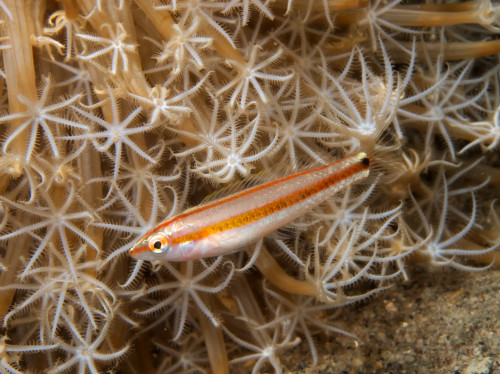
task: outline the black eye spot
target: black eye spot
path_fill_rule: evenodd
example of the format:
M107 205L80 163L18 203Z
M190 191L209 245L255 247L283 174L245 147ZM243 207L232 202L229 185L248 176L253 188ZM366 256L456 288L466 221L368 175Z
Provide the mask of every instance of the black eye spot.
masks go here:
M370 161L369 158L365 157L362 159L362 163L364 166L368 166L370 165Z
M162 245L163 244L159 241L156 241L154 244L154 248L157 249L161 249Z

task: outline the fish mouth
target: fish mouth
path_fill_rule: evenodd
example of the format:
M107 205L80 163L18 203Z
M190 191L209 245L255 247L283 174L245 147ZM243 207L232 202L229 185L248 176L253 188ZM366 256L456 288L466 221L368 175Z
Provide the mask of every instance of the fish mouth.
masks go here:
M140 241L132 247L129 251L129 253L132 257L137 258L144 257L144 254L150 252L148 245L143 241Z

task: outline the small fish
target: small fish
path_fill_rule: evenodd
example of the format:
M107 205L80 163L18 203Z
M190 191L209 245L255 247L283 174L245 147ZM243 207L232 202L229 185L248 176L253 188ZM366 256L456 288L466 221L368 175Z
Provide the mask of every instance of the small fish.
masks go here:
M355 182L367 178L369 174L370 160L365 152L361 152L349 156L330 164L301 172L253 187L209 203L191 208L176 216L167 219L143 236L130 250L130 255L139 260L185 261L226 254L236 251L284 226L326 200L339 190Z

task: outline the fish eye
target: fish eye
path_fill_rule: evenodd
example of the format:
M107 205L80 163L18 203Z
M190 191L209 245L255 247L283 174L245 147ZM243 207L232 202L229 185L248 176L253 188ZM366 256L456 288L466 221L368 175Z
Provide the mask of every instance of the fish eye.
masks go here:
M154 235L149 239L148 244L150 250L155 253L161 253L165 250L168 243L168 241L165 235L158 233Z

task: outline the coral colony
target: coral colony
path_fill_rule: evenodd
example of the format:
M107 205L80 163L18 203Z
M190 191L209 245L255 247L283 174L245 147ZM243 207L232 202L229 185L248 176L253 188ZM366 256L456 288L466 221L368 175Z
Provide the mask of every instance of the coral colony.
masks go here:
M368 298L409 277L408 263L473 271L497 265L500 242L500 62L500 6L485 0L458 2L339 0L312 1L284 0L108 0L4 0L0 2L1 31L0 194L0 372L155 373L252 371L281 372L286 366L282 356L301 343L308 365L321 363L314 341L328 333L350 335L348 326L339 329L333 312ZM163 220L199 204L219 190L229 194L252 185L330 163L361 151L371 155L370 177L350 185L284 228L232 254L180 262L140 261L127 253L137 240Z

